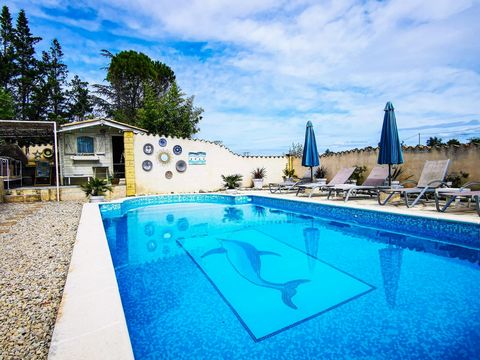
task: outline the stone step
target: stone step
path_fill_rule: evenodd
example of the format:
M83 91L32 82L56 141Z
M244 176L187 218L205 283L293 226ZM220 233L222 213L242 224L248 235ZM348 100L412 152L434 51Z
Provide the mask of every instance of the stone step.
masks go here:
M25 195L5 195L4 198L4 202L7 203L13 203L32 202L40 202L42 197L38 194L27 194Z

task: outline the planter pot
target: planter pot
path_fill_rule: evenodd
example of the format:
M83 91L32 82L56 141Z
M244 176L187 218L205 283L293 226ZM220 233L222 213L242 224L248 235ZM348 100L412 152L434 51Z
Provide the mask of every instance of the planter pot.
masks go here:
M400 186L400 181L391 181L391 187L394 188L399 188ZM388 182L387 180L387 184L388 186Z
M317 177L316 182L320 184L325 184L327 183L327 179L325 178L318 178Z
M237 189L226 189L226 193L232 194L236 194L238 193Z
M90 196L90 203L95 203L104 202L105 200L105 196L101 195L102 196Z
M253 179L254 189L262 189L263 187L263 181L264 183L263 179Z

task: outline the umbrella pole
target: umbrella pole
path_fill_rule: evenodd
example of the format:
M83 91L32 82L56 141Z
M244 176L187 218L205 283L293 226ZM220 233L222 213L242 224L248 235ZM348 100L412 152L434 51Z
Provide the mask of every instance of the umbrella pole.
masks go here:
M388 164L388 171L389 169L388 173L389 185L391 188L391 164Z
M310 167L311 171L311 182L313 182L313 167Z

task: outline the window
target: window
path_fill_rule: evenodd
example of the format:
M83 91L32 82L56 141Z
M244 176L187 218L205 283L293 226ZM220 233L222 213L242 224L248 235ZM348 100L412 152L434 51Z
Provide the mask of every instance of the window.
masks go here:
M77 153L80 154L93 154L94 152L94 141L93 137L83 136L77 138Z

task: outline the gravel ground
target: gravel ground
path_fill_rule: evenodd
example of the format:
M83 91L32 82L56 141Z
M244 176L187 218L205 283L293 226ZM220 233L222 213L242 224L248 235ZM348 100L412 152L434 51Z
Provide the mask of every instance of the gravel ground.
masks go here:
M13 359L46 359L56 318L57 311L62 295L82 206L80 203L71 202L49 203L11 204L0 204L0 360Z

